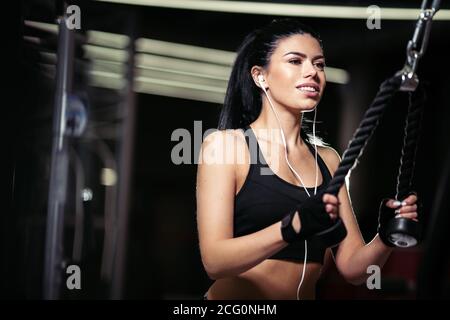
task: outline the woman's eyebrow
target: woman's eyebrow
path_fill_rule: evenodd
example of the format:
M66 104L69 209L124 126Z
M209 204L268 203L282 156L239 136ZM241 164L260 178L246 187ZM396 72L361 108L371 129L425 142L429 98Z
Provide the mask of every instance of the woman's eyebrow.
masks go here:
M307 56L306 54L299 52L295 51L291 51L283 55L284 56L291 54L302 57L302 58L306 58ZM324 56L320 54L315 56L314 56L312 60L321 59L319 58L324 58Z

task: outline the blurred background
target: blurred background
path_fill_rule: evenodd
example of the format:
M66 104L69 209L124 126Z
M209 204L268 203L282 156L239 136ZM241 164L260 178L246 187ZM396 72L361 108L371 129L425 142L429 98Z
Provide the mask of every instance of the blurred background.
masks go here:
M9 27L14 40L7 49L10 57L7 96L6 139L3 153L7 163L2 169L5 193L1 214L0 276L2 297L6 299L199 299L211 284L201 264L196 226L195 180L198 147L204 131L216 127L235 51L247 33L280 17L296 17L319 32L324 43L328 83L324 96L318 108L318 132L323 139L342 154L382 81L402 68L406 57L406 45L413 33L422 1L293 1L139 0L83 1L20 0L15 5L17 23ZM449 205L443 201L449 193L450 141L450 65L447 60L450 35L450 2L442 1L441 10L434 18L427 51L419 66L418 74L427 94L415 170L414 186L423 202L422 222L425 229L425 240L419 247L394 251L382 272L381 290L370 290L345 283L329 260L318 286L317 299L402 299L450 297L449 238ZM395 97L350 179L350 192L354 209L364 238L369 242L376 233L379 203L383 197L394 197L407 103L407 93ZM68 290L66 268L76 264L81 270L81 290ZM379 28L367 27L368 9L372 4L382 8ZM180 137L172 134L182 128L191 140L191 150L178 151ZM173 152L184 155L187 163L173 163ZM64 12L69 20L60 20Z

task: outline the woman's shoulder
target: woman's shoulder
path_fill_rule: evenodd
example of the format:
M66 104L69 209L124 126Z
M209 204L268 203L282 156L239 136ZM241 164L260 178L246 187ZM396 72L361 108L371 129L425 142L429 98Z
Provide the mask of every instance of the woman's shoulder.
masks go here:
M341 158L338 152L333 148L329 146L321 145L323 146L317 146L317 150L320 156L328 167L332 175L335 172L341 161Z
M243 148L246 144L245 136L242 129L226 129L222 130L215 130L208 134L207 134L202 143L200 157L205 160L206 159L212 160L216 164L234 164L234 160L236 156L242 154Z
M201 146L206 147L210 146L221 147L229 147L233 144L239 143L240 144L245 143L245 137L244 133L242 129L225 129L221 130L215 130L206 135Z

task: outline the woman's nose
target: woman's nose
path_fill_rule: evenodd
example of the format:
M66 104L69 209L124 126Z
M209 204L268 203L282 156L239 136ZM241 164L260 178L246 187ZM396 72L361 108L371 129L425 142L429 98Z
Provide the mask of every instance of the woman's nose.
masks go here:
M302 72L304 77L309 77L307 76L313 77L317 75L317 71L312 63L313 62L307 61L306 60L303 64L303 68Z

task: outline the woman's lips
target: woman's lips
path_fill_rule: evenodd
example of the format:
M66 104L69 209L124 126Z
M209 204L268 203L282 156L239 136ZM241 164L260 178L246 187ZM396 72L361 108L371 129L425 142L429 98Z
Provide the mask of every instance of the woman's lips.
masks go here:
M317 91L311 91L303 90L299 88L298 89L299 91L307 97L310 98L317 98L319 96L319 92Z

